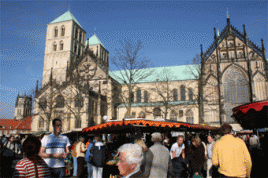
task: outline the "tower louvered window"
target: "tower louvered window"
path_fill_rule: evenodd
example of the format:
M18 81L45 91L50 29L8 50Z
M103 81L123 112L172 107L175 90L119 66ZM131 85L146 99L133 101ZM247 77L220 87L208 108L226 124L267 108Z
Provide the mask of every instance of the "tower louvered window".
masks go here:
M148 91L144 91L144 103L147 103L148 101Z
M194 116L192 111L190 110L189 109L186 113L186 122L189 123L193 124L194 122L194 117L192 116Z
M139 103L141 102L141 90L139 89L137 89L136 94L136 102Z
M56 98L56 103L55 107L58 108L64 108L64 99L62 95L58 95Z
M186 95L185 86L182 85L180 88L180 93L181 91L180 95L181 93L181 101L185 101L186 99Z
M173 101L178 101L178 93L177 89L174 89L173 92Z
M61 28L61 36L64 36L65 34L65 27L63 25Z
M60 50L63 50L64 46L63 42L61 40L60 45Z
M193 101L193 96L194 98L193 94L193 91L190 87L189 92L189 101Z
M58 29L57 26L54 30L54 37L58 37Z

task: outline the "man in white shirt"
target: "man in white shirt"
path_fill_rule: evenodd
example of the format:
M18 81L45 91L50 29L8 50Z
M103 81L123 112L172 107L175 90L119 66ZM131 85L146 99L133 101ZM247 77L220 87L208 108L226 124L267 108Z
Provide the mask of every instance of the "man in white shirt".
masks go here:
M212 165L212 154L214 142L214 139L213 138L210 134L207 138L208 142L207 149L207 178L212 178L212 172L213 174L212 170L213 172Z
M178 157L182 154L182 158L185 159L185 145L183 143L184 139L183 136L179 135L177 138L177 142L172 145L170 153L171 155L171 159L175 159L173 158Z
M55 118L52 122L53 126L53 133L49 135L44 136L42 140L41 141L42 143L40 151L40 155L51 169L52 171L52 176L55 177L63 178L65 175L65 165L64 160L68 155L70 153L69 148L70 144L71 145L68 137L60 134L62 130L62 122L59 118Z

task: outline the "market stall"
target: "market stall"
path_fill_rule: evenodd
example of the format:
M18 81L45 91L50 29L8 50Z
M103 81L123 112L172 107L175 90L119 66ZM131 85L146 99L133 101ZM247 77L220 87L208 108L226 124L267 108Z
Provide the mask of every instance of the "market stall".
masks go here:
M264 101L256 102L243 105L233 108L233 116L238 123L244 128L242 129L255 129L268 127L268 100L266 100Z

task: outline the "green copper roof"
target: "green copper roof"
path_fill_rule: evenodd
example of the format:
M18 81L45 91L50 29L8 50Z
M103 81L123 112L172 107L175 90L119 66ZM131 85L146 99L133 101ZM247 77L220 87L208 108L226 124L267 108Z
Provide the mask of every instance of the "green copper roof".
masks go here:
M96 35L95 34L87 40L85 45L87 46L88 44L88 46L100 44L104 47L104 46Z
M146 78L140 81L134 82L137 83L149 83L159 81L161 81L161 75L164 73L168 72L169 80L169 81L188 80L194 80L198 79L195 77L198 76L198 71L196 68L200 67L197 65L183 65L179 66L176 66L162 67L143 69L139 69L141 70L145 70L145 72L148 72L153 73ZM129 71L109 71L109 76L111 77L121 84L124 84L124 82L120 79L123 73L124 74L129 75Z
M72 14L70 11L68 11L56 19L49 23L51 24L67 21L71 21L71 20L75 21L82 29L82 27L76 19Z

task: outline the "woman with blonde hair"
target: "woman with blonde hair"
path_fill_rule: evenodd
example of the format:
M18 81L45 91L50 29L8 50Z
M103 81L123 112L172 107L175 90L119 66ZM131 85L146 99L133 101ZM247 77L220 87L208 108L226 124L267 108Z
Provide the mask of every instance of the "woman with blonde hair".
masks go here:
M139 145L142 149L144 156L144 157L141 164L140 168L141 172L145 175L143 176L149 177L151 169L153 158L153 153L148 148L145 143L142 137L137 137L134 142Z

